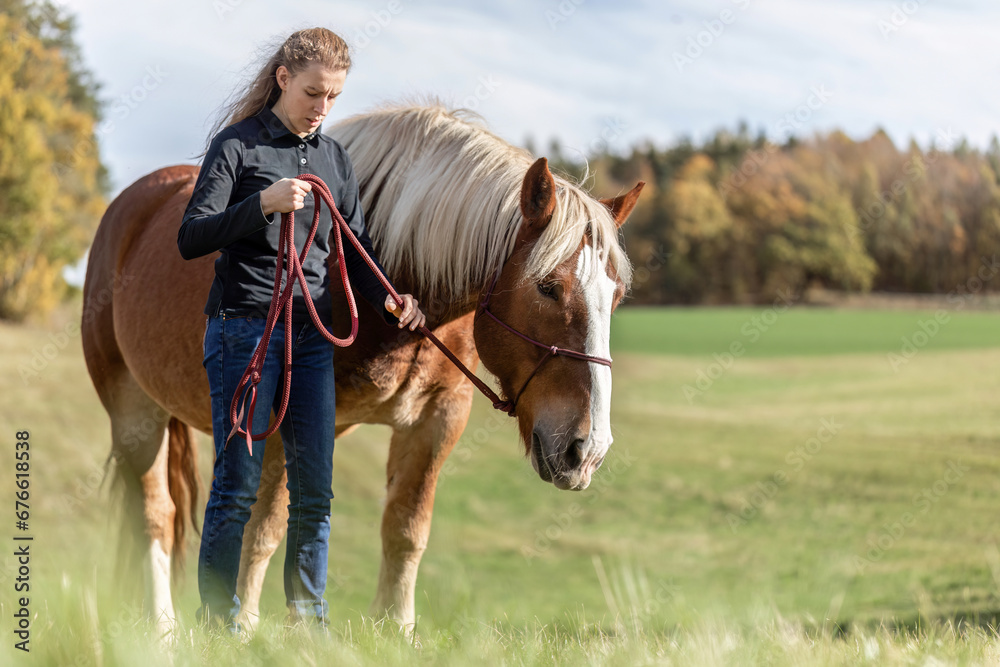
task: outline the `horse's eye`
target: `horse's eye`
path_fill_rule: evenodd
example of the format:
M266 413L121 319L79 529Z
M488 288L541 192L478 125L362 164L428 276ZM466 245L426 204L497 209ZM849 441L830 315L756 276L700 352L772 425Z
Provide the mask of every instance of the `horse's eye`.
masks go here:
M538 291L544 296L553 300L558 300L558 296L556 290L556 283L552 282L548 283L538 283L537 286Z

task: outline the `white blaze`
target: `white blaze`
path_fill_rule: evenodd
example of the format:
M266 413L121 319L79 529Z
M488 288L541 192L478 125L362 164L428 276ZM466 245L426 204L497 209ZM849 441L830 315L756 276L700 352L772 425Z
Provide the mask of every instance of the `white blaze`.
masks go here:
M585 244L579 256L576 274L578 282L582 287L588 315L588 328L585 352L589 355L610 359L610 321L616 283L608 276L604 264L595 260L593 247ZM611 388L612 380L610 366L589 362L591 377L590 411L591 423L590 438L584 454L585 458L595 455L599 457L605 454L612 441L610 422ZM596 267L597 275L592 275Z

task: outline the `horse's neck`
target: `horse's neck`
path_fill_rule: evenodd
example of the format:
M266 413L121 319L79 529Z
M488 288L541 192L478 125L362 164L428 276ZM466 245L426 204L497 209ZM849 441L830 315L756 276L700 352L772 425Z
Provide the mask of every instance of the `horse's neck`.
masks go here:
M476 310L480 303L487 288L494 283L497 277L496 269L489 268L481 283L477 281L472 281L462 294L444 296L434 293L431 288L415 288L413 292L427 318L428 328L433 328L462 317ZM509 257L502 256L499 258L486 261L489 266L503 266ZM411 287L408 283L400 287Z
M508 260L506 244L503 240L504 234L494 241L501 246L487 249L487 253L491 258L486 261L488 268L481 285L474 281L464 289L464 293L445 297L438 293L434 293L433 288L415 287L412 279L405 279L398 287L413 293L428 319L428 326L432 328L467 315L476 309L488 284L494 282L497 265L502 266ZM397 277L408 275L410 271L405 268L401 271L397 270ZM509 213L504 216L511 225L515 224L515 219ZM464 270L472 270L468 266ZM501 215L498 210L495 215Z
M478 305L482 291L482 288L474 290L472 294L465 295L457 299L450 300L441 298L431 294L415 294L419 306L427 317L427 328L433 329L465 316L474 311Z

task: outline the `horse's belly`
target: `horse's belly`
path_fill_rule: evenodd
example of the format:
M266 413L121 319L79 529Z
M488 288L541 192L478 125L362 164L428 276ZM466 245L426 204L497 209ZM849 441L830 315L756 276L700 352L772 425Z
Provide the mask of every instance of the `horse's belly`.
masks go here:
M205 432L211 432L211 408L208 382L202 363L206 317L202 311L213 279L215 254L187 261L180 256L176 243L177 231L185 202L174 200L150 221L130 250L121 267L121 288L115 296L114 322L116 339L130 370L140 385L154 400L179 419Z

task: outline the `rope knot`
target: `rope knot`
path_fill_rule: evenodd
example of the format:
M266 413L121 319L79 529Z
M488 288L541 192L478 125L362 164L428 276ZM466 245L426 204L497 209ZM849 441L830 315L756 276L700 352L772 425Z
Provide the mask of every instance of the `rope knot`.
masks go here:
M500 400L492 402L492 407L505 413L512 417L515 416L514 411L514 405L512 401L508 400Z

